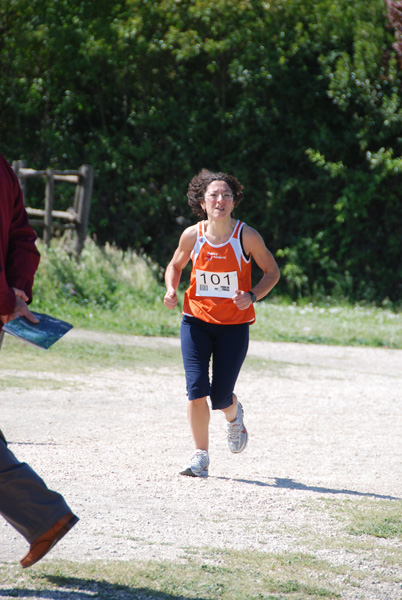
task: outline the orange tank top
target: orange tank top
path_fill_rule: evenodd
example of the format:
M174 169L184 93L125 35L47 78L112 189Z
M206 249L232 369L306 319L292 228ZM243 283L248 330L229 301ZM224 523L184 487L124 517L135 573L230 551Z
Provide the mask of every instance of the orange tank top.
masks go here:
M185 293L183 308L183 314L195 317L207 322L217 324L230 324L253 323L255 319L255 313L253 304L245 310L239 310L233 302L232 298L236 290L250 291L251 287L251 259L244 255L240 237L244 222L237 221L233 233L228 241L220 245L213 245L205 238L204 223L203 221L198 224L198 235L191 254L192 266L189 286Z

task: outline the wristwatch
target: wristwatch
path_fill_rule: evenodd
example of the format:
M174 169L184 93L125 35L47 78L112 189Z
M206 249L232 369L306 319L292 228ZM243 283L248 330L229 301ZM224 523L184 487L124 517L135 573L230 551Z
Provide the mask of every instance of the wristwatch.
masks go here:
M252 303L254 303L258 300L257 299L255 295L254 292L250 291L247 293L249 293L251 297Z

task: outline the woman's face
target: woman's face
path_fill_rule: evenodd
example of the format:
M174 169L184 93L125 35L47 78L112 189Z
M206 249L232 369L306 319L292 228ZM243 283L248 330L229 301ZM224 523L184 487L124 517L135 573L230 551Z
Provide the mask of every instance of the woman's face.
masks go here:
M231 214L234 209L234 200L232 191L229 185L225 181L217 180L210 183L206 190L204 200L200 205L207 214L208 218L224 218L231 215Z

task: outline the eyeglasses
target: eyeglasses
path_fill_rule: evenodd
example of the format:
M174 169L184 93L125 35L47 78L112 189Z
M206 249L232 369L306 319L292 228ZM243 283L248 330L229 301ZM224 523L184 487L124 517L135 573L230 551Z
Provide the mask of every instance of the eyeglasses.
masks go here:
M212 200L217 200L220 196L222 197L224 201L228 201L232 199L233 199L233 194L229 193L209 193L205 196L208 197Z

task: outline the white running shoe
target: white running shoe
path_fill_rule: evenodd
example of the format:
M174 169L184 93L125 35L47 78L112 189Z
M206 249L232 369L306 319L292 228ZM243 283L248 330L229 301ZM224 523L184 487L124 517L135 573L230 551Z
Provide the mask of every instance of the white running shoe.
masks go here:
M245 448L247 444L248 438L248 434L245 426L243 420L243 410L242 406L240 402L238 402L237 416L235 420L231 422L226 422L226 427L227 439L229 448L232 453L238 453L242 452Z
M196 477L208 477L208 470L210 459L207 451L197 449L194 453L190 458L188 466L183 468L180 472L181 475Z

